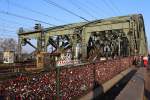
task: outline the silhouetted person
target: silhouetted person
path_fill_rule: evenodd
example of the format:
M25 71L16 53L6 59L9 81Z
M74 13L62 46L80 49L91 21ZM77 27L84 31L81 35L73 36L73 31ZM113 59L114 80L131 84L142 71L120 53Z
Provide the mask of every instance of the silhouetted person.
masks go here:
M150 65L150 54L148 54L148 65Z
M140 56L140 62L139 60L140 67L144 67L144 65L143 56Z

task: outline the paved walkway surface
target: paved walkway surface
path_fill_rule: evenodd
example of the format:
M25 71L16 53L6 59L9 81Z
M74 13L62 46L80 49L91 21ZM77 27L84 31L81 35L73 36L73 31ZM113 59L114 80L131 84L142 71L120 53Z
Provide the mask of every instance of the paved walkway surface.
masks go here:
M150 100L150 65L148 70L147 68L145 71L145 98L146 96L145 100Z

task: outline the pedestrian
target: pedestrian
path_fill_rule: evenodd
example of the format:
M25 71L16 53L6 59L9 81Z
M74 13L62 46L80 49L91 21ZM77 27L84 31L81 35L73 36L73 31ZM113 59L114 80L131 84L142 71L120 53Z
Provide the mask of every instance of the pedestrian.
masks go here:
M134 56L134 58L132 63L136 68L138 64L138 60L137 56Z
M140 67L144 67L144 63L143 56L140 56L139 65Z
M148 56L144 56L143 59L144 63L144 67L146 67L147 69L148 63Z
M148 65L147 69L150 70L150 54L148 54Z
M150 54L148 54L148 65L150 65Z

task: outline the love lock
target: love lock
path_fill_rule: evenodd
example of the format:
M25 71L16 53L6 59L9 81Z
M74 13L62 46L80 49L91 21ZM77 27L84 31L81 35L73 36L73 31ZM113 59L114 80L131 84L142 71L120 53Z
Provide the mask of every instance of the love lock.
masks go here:
M80 88L80 90L85 91L87 90L87 87L84 83Z

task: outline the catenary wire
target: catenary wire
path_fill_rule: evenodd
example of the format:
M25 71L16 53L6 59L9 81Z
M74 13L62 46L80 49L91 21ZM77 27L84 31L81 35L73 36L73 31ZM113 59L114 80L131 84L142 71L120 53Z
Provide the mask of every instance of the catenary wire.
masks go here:
M42 23L52 26L56 26L56 25L46 22L40 20L34 19L29 17L23 16L13 13L2 11L0 11L1 14L3 14L16 17L24 19L33 21Z
M24 5L20 5L18 4L13 2L9 2L12 6L23 9L27 11L29 11L40 15L54 19L56 21L64 23L66 22L60 19L49 15L39 11L32 9L28 7L22 6Z
M93 18L95 18L95 19L97 18L88 11L79 5L75 3L71 0L67 0L67 1L78 9L85 13Z
M85 18L67 9L56 3L50 0L42 0L45 1L47 3L56 7L69 13L75 16L88 22L90 21Z

